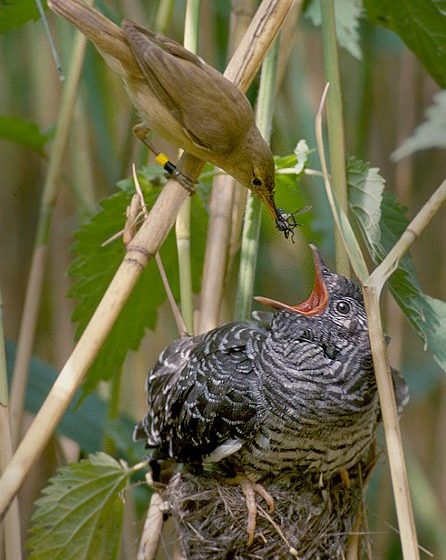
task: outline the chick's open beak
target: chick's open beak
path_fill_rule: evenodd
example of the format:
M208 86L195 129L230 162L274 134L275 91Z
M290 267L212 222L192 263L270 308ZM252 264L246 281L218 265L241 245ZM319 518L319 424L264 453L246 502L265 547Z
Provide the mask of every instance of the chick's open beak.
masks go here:
M320 256L315 246L311 245L310 244L313 254L315 269L315 279L313 289L308 299L301 303L296 305L291 305L268 298L259 296L253 298L260 303L279 310L286 310L308 316L313 316L321 314L326 308L328 301L328 292L322 271L323 264Z

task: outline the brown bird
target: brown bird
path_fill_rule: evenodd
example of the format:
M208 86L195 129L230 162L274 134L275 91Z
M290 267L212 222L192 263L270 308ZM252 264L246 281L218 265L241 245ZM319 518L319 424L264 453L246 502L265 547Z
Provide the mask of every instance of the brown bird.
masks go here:
M111 68L122 77L131 100L138 111L147 128L152 130L171 143L203 161L209 161L229 174L259 197L276 223L276 227L288 237L296 225L293 214L287 214L277 208L274 199L274 182L275 170L273 157L269 147L255 124L253 111L245 95L219 72L175 41L160 34L151 32L131 21L124 21L120 29L97 11L76 0L48 0L49 7L70 21L92 41ZM167 170L173 173L187 189L191 190L191 180L179 171L166 159L160 159ZM146 141L151 150L153 145Z

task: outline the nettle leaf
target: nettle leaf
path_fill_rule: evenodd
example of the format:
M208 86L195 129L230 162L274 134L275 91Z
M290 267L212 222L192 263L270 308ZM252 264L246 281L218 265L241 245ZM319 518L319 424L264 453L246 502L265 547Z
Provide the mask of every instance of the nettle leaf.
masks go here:
M411 136L403 141L402 145L392 153L391 158L393 161L397 161L413 153L413 152L430 148L446 148L446 89L434 95L434 104L426 110L426 121L419 125Z
M111 560L119 557L123 514L123 501L120 493L124 490L131 471L122 467L115 459L103 453L98 453L85 460L61 468L43 491L43 496L37 500L35 512L32 517L31 536L27 545L30 550L29 560L100 560L104 559Z
M2 0L0 3L0 33L3 33L24 24L30 20L35 20L39 19L40 15L36 4L36 0Z
M355 159L350 159L348 169L348 175L350 207L359 227L372 259L375 264L380 263L399 238L406 228L409 222L405 214L406 210L397 201L393 194L383 191L384 179L379 180L376 168L369 169L368 165ZM400 262L398 269L391 276L388 283L392 294L411 324L430 350L438 364L446 370L446 303L427 296L421 290L412 260L408 254ZM377 222L375 221L379 213L369 211L370 206L375 209L380 190L382 194L381 214L379 221L379 235L376 235ZM374 181L368 181L369 171L373 171ZM361 173L363 178L361 182Z
M371 168L364 162L352 157L348 163L348 177L350 193L350 206L357 217L361 216L360 220L362 227L366 230L367 236L375 246L380 240L380 226L382 198L385 185L385 181L379 174L379 168Z
M17 117L0 116L0 138L17 143L32 149L41 154L43 153L43 149L50 137L50 133L41 133L36 123L29 122ZM1 17L1 10L0 12L0 19Z
M372 22L386 27L397 33L407 47L411 49L434 79L444 88L446 84L446 13L444 2L428 0L364 0L364 6L368 17Z
M74 250L76 255L69 272L73 280L69 295L77 300L72 319L78 323L77 334L78 338L84 330L124 257L125 248L121 237L103 247L102 243L121 230L125 222L125 212L133 193L129 190L123 190L102 201L100 211L77 232ZM155 329L158 308L167 298L155 263L153 258L142 274L89 371L84 386L84 393L89 394L101 380L108 380L119 373L128 351L137 349L146 329ZM192 252L191 250L193 290L198 291L206 237L204 232L206 213L199 199L194 197L192 206L191 235ZM174 294L178 294L177 253L175 239L171 232L167 238L160 252ZM159 193L159 188L153 188L142 173L139 180L149 209Z
M334 4L336 24L336 32L338 41L341 47L345 48L352 56L359 60L363 59L360 45L359 26L361 17L363 12L362 5L362 0L337 0ZM321 26L321 19L320 2L317 0L313 0L308 7L306 11L306 15L312 22L316 26Z

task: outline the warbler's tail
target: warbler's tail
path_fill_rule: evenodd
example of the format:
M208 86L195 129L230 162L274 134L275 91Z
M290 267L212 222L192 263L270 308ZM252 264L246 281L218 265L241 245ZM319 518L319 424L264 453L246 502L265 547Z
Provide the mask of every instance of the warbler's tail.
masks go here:
M137 75L142 74L124 38L124 35L120 27L116 25L97 10L77 0L48 0L49 7L56 13L62 16L70 22L82 32L85 36L91 40L104 56L104 57L114 70L120 73ZM117 60L121 65L114 64L111 59Z

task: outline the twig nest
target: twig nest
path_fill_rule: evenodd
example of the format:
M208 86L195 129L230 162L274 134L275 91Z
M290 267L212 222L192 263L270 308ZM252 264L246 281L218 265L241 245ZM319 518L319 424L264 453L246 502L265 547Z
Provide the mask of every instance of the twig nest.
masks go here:
M247 509L245 497L239 485L229 484L219 472L197 474L186 471L176 474L168 485L166 494L177 529L184 556L189 560L277 560L298 558L302 560L344 559L346 542L354 524L362 496L361 472L365 472L363 465L349 469L350 489L346 486L339 475L323 481L317 476L304 471L283 474L272 480L266 480L261 483L275 500L275 511L270 514L262 498L257 496L257 518L256 535L252 545L247 548Z

